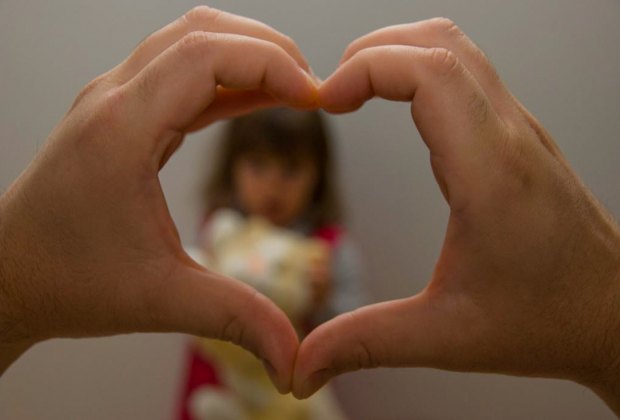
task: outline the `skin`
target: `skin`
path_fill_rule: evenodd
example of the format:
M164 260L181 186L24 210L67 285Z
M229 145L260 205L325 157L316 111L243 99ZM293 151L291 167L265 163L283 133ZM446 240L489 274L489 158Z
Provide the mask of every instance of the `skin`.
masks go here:
M366 307L333 319L314 330L300 346L284 314L267 300L240 284L223 279L195 265L183 252L156 175L186 133L219 119L276 103L309 108L316 106L316 88L303 70L308 67L292 41L262 24L202 7L146 39L125 62L88 85L27 170L0 199L0 371L33 344L46 338L104 335L134 331L182 331L236 341L266 360L277 388L306 398L335 375L351 370L382 366L423 366L462 371L477 371L571 379L592 388L620 416L620 228L574 173L548 133L507 90L484 55L454 24L445 18L386 28L360 38L349 46L338 69L318 88L318 101L328 112L352 112L372 97L411 102L411 115L429 150L432 169L450 209L444 245L428 286L416 296Z
M620 228L574 173L549 134L508 91L483 53L448 19L433 20L385 28L358 39L347 48L339 67L318 89L321 105L331 113L352 112L372 97L411 102L411 116L429 150L432 169L450 210L444 243L432 277L422 293L399 300L372 305L338 317L318 327L301 344L295 369L293 391L297 397L308 397L333 376L347 371L382 366L422 366L461 371L495 372L515 375L566 378L591 387L620 415L620 339Z
M285 315L270 301L247 286L212 273L192 261L184 252L161 190L157 174L187 133L201 128L215 120L278 104L301 108L316 107L316 85L297 46L290 39L262 23L200 6L147 38L124 62L86 86L33 162L0 199L0 372L34 343L53 337L87 337L141 331L178 331L232 341L248 349L264 360L279 391L288 391L299 340Z
M330 295L332 288L331 255L327 252L312 260L309 274L310 280L310 286L312 291L313 307L318 310L325 305Z

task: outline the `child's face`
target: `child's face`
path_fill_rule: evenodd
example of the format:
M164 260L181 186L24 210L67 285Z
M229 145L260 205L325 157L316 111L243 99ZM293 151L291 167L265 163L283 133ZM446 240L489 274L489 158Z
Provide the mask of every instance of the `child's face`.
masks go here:
M267 154L256 154L240 157L233 166L233 177L234 187L240 204L247 213L263 217L272 223L279 226L288 226L303 214L309 204L317 182L317 171L315 166L309 158L292 164L278 157Z

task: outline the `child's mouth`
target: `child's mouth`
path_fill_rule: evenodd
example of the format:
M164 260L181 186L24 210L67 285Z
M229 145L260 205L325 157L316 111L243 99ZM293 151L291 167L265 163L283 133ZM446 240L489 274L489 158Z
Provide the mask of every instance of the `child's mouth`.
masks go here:
M273 201L269 203L264 207L264 216L268 219L272 221L273 221L277 220L282 211L282 206L277 201Z

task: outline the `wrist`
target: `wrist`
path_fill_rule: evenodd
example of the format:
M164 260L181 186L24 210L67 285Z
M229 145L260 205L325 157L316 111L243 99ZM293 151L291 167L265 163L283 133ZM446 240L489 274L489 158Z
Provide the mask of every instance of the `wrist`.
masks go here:
M603 400L616 415L620 417L620 355L616 353L616 357L603 373L598 378L582 383L589 388ZM612 340L616 340L613 336Z
M8 368L24 353L35 343L25 341L23 342L15 342L8 344L0 344L0 378Z
M607 403L616 415L620 416L620 292L620 229L616 228L618 244L615 248L615 269L608 275L611 280L608 291L607 312L609 313L608 322L599 319L593 321L593 325L602 325L601 332L599 357L596 357L597 365L592 375L577 381L588 387Z
M24 352L33 345L34 341L29 339L24 328L23 320L19 313L17 303L21 301L18 291L18 286L22 277L19 273L20 265L15 257L15 249L20 247L10 228L10 207L9 203L11 191L0 196L0 375Z
M604 400L617 416L620 416L620 324L620 297L616 300L615 311L617 321L614 325L614 328L608 331L608 338L612 345L611 354L611 362L607 370L600 383L595 385L591 388L600 398ZM620 267L615 278L614 284L619 297L620 295ZM618 254L620 257L620 248Z

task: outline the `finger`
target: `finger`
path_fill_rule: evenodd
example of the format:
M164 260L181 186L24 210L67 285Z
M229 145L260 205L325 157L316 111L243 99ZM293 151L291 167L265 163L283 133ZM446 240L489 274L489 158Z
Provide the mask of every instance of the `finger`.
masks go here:
M129 103L121 112L142 130L152 133L182 132L188 129L207 109L215 97L218 85L228 89L243 90L263 90L277 101L291 106L306 107L316 103L316 87L313 81L282 48L272 43L245 36L196 32L186 36L154 60L130 82L120 88Z
M249 18L243 17L205 6L198 6L188 12L183 16L146 38L117 70L117 76L121 83L128 81L141 71L145 66L175 43L190 33L199 31L217 33L224 33L242 35L268 41L280 46L305 70L309 70L307 62L297 45L291 38L260 22Z
M259 89L255 90L231 90L218 87L216 96L213 102L209 105L208 110L201 115L187 128L187 132L192 132L197 131L219 120L237 117L248 113L254 111L271 107L280 106L282 103L269 94Z
M361 37L351 43L345 51L340 63L345 62L362 49L385 45L398 45L415 46L429 48L437 47L446 49L454 53L457 57L472 74L480 85L498 113L507 119L522 119L532 127L543 146L558 159L566 165L567 161L553 139L541 126L531 114L514 96L504 84L493 65L485 54L452 20L445 18L434 18L428 20L383 28Z
M268 93L259 89L251 90L236 90L226 89L218 86L215 98L206 111L201 115L187 128L186 132L192 132L197 131L211 124L216 121L233 118L262 109L270 108L285 105ZM302 110L313 110L318 108L318 103L315 102L308 106L302 105L293 105L294 108Z
M450 203L453 198L460 202L467 199L465 192L484 184L491 163L504 147L506 132L504 125L479 84L453 53L444 49L432 49L404 46L384 46L364 49L347 61L330 76L319 89L319 101L324 108L332 112L347 112L357 109L367 100L375 96L391 100L412 101L411 108L413 118L423 139L429 148L436 175ZM459 193L457 198L453 187L457 187Z
M447 335L441 315L423 294L411 298L371 305L337 317L323 324L312 331L300 345L293 379L293 394L298 398L307 398L319 389L332 378L340 374L361 369L382 367L427 366L433 367L441 363L436 356L442 354L441 349L453 340Z
M514 99L499 77L496 71L482 50L452 21L445 18L435 18L419 22L391 26L377 30L359 38L350 44L343 55L341 63L346 62L358 52L366 48L389 45L416 46L426 48L442 48L451 51L475 78L500 114L516 111L514 104Z
M298 345L297 335L285 314L272 302L252 288L238 281L208 272L203 269L179 265L167 278L147 281L139 283L131 290L124 291L124 298L129 302L141 302L141 306L131 312L135 331L173 331L229 341L239 345L255 354L259 359L263 361L272 380L280 392L289 392L293 367ZM129 308L134 308L136 304L128 304Z

